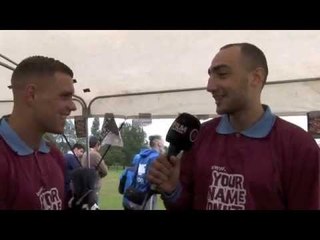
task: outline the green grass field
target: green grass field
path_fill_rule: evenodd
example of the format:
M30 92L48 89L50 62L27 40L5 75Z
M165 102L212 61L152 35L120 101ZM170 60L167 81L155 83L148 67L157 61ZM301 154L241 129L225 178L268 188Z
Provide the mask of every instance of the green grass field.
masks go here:
M104 178L103 179L101 191L100 190L99 205L101 210L122 210L122 195L118 193L119 178L122 171L122 169L109 169L108 175ZM164 210L165 208L161 199L159 195L158 194L157 205L157 210Z

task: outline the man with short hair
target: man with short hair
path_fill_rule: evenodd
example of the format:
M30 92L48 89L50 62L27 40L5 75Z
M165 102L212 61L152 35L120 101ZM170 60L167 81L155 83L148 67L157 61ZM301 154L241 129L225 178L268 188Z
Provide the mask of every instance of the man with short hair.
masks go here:
M98 171L100 178L102 178L106 176L108 172L108 170L107 166L103 160L100 162L101 158L101 154L99 152L101 145L100 141L97 137L93 136L90 136L89 140L90 154L90 166L88 166L88 162L87 153L85 152L82 157L81 160L82 165L83 167L96 168L98 167L97 171Z
M66 119L76 107L72 99L74 93L73 78L73 73L71 69L63 63L55 59L41 56L34 56L25 59L18 64L12 75L11 82L14 104L12 113L8 116L4 116L0 121L0 209L23 210L41 210L63 209L65 205L64 190L64 184L65 166L63 156L55 146L51 145L44 141L43 136L46 132L57 134L63 133Z
M120 181L125 178L127 180L123 185L124 188L122 192L125 193L127 189L131 186L140 191L146 193L152 190L149 182L147 179L147 173L151 164L160 154L164 154L164 141L160 135L153 135L149 137L149 144L150 148L142 148L139 153L134 156L132 163L133 166L124 170L124 171L120 177ZM153 210L156 208L157 194L152 194L148 200L145 206L137 204L132 201L124 194L123 199L123 206L125 210ZM144 209L141 208L144 207Z
M261 103L261 92L267 79L268 69L266 58L263 52L253 44L245 43L237 43L223 46L213 59L208 70L209 77L207 87L207 91L212 94L216 105L216 112L222 116L202 124L198 137L190 151L184 153L181 160L173 156L168 160L166 156L159 157L150 168L149 177L150 182L154 183L163 194L165 206L169 209L244 210L302 210L319 209L319 148L311 135L299 127L284 120L273 114L269 106Z
M84 153L84 146L81 144L77 143L73 145L72 150L73 151L70 151L66 154L64 156L66 167L66 171L65 188L65 192L66 196L68 199L72 196L70 188L71 173L76 169L82 166L80 160Z
M103 159L101 162L101 155L99 152L101 145L100 141L97 137L93 136L90 136L89 141L89 145L90 149L89 154L90 161L90 165L88 165L88 163L87 152L84 153L81 160L82 166L85 167L93 168L97 170L99 177L98 185L97 189L98 189L97 195L99 195L102 183L101 179L107 176L108 170L108 168Z

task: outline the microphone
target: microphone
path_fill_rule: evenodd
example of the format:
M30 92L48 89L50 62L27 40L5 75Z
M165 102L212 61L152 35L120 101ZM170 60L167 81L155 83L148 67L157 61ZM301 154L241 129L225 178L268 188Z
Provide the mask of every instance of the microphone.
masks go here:
M168 158L170 158L170 156L175 156L179 154L181 150L189 150L192 146L197 137L200 127L200 121L194 116L190 114L186 113L181 113L175 120L170 127L166 136L166 141L170 143L168 151Z
M167 156L169 160L171 156L176 156L182 151L190 150L198 135L201 124L199 120L194 116L188 113L181 113L175 120L170 127L167 133L166 137L166 141L170 143ZM149 198L155 193L157 193L157 186L154 184L152 184L148 193L142 205L142 209L144 209Z

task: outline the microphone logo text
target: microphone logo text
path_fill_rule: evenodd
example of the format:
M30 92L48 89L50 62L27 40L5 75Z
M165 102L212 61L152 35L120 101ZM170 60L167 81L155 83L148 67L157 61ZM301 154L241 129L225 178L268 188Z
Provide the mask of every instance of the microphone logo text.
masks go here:
M174 122L172 126L172 129L177 132L181 134L185 134L186 133L188 128L187 127L183 125L178 123L179 122Z

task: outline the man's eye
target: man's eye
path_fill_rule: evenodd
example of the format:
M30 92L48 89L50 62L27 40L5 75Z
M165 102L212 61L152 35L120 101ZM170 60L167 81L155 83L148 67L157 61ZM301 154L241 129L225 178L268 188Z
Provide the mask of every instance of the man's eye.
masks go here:
M226 72L222 72L217 74L220 76L225 76L229 74Z
M61 95L61 98L66 99L72 98L72 95Z

